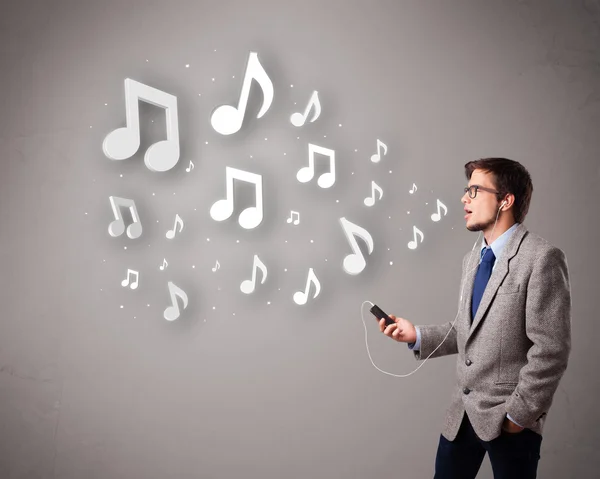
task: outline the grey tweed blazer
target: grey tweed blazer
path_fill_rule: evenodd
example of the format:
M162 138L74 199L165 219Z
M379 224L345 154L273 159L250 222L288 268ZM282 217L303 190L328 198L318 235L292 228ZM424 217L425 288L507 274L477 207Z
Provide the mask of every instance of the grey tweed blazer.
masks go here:
M480 256L478 251L467 253L463 259L461 285L464 280L463 297L459 299L459 314L446 340L431 358L458 353L456 365L457 379L441 433L449 440L454 440L458 432L465 410L478 437L488 442L501 434L501 427L507 413L519 424L541 435L546 417L560 380L566 369L571 347L571 301L569 276L565 254L542 238L529 232L523 224L519 224L513 232L496 263L471 326L471 305L474 281ZM421 336L420 351L413 351L417 360L426 359L446 336L452 325L451 321L441 325L419 325Z

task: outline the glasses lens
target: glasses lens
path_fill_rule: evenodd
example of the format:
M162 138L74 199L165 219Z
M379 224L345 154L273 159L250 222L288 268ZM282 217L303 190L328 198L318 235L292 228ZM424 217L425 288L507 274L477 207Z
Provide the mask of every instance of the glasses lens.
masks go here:
M469 195L471 198L475 198L477 194L477 186L474 185L469 188Z

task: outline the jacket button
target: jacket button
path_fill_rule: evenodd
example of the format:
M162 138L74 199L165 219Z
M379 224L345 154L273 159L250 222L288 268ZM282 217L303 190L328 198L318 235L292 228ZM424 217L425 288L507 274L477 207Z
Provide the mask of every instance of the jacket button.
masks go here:
M463 389L463 393L465 394L469 394L470 393L470 389L466 387Z
M466 365L469 366L472 364L471 360L469 359L468 358L465 362Z

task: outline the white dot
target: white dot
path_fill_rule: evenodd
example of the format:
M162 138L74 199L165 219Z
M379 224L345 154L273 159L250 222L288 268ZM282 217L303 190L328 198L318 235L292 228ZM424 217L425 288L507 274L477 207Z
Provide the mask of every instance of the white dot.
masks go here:
M85 212L85 216L86 215L89 213Z
M231 314L233 315L234 316L235 316L235 312Z
M267 138L265 136L265 141L267 141Z
M195 209L194 207L194 211L197 211L196 207Z
M299 135L297 138L298 139L300 139Z
M100 289L101 293L103 290L104 289Z
M204 319L204 322L206 322L206 319Z
M391 216L389 216L389 219L391 219Z
M212 309L215 310L216 308L214 305Z
M339 203L339 199L338 200L337 198L336 203Z
M313 243L314 243L314 240L311 239L310 242Z
M389 170L390 175L392 172L392 170Z
M177 193L173 192L173 196L174 195Z
M195 269L195 265L192 265L192 268Z
M285 267L284 272L287 272L287 268L286 269Z
M213 51L216 52L218 50L216 49Z
M119 307L122 309L125 307L122 305Z
M105 106L109 105L107 104L109 103L105 103Z
M147 307L150 307L150 304L147 304Z
M190 64L186 64L185 67L188 68L189 68Z
M210 238L207 238L207 241L210 241Z
M213 83L215 80L215 78L212 78Z
M289 241L285 240L285 244L286 243Z
M388 251L390 251L390 248L388 248Z
M342 124L340 122L339 127L342 127Z
M290 87L293 88L293 84L291 84Z
M253 158L253 155L250 155L250 158Z
M146 63L147 62L150 60L146 59Z
M106 262L105 258L104 260L103 258L103 262Z
M354 172L350 173L353 175L354 175Z
M136 319L136 316L134 316L134 319Z
M123 174L120 174L121 179L123 176Z
M205 144L208 144L208 141L205 141Z
M286 153L284 151L283 155L286 156Z
M127 248L127 246L124 246L125 251Z
M326 135L324 135L324 138L326 138Z
M267 301L267 304L269 305L272 303L269 301Z
M90 126L90 130L92 128L91 124Z
M393 261L390 261L390 265L393 265Z
M198 93L198 96L201 96L201 93Z
M235 78L235 76L232 76L232 78Z
M159 221L160 220L155 221L158 223Z
M359 150L355 149L355 153L356 152Z
M407 214L410 214L410 211L407 211Z
M152 195L155 196L155 193L153 191Z
M239 243L241 241L238 240L235 242Z

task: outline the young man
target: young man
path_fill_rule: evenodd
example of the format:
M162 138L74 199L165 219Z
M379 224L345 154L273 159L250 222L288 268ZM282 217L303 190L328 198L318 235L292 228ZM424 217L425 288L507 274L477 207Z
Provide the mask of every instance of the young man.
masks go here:
M455 320L441 325L414 325L408 320L390 315L396 323L386 327L384 318L380 322L380 331L399 342L406 342L418 360L457 354L457 381L439 442L435 464L435 479L459 478L464 479L475 478L485 455L489 455L495 479L536 478L544 422L560 380L566 369L571 347L571 308L570 285L566 257L562 251L526 229L523 222L528 211L533 189L530 175L520 163L504 158L487 158L467 163L464 168L469 183L461 200L464 205L466 226L469 231L484 231L481 245L463 257L459 313Z

